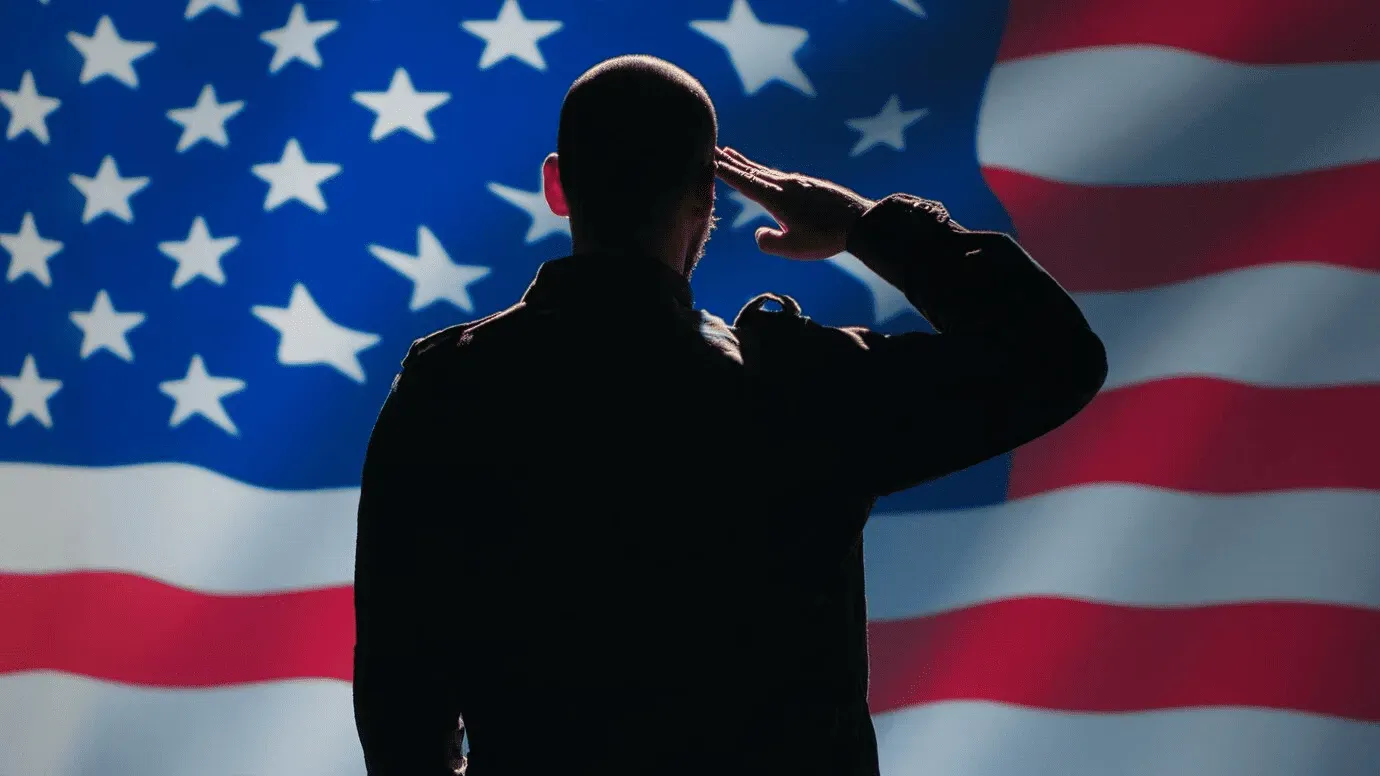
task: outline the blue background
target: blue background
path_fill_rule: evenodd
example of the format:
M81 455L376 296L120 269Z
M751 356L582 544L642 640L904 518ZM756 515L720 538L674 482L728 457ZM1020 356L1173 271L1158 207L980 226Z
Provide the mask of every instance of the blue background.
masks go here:
M52 4L7 0L0 7L0 88L16 90L23 71L32 70L40 93L63 101L46 119L52 142L43 146L28 132L0 146L0 232L16 233L24 213L33 212L41 236L65 243L50 261L51 288L26 275L0 285L0 374L17 375L26 354L35 354L41 376L64 381L49 403L53 428L28 420L0 429L0 460L96 465L183 460L265 488L295 489L356 485L370 427L410 341L431 331L501 309L517 300L542 261L569 253L569 238L560 233L526 245L527 214L487 190L489 181L531 191L539 186L539 163L554 147L559 104L571 80L597 61L620 53L649 53L669 59L695 74L711 92L720 116L720 141L772 165L830 178L875 198L900 190L939 199L968 227L1009 231L1011 222L980 176L975 149L976 115L1004 22L1004 2L928 1L924 19L887 0L752 0L761 21L805 28L811 37L794 58L816 88L814 98L776 80L749 96L723 47L689 27L689 21L727 19L732 0L649 3L638 0L521 0L526 18L562 20L563 28L538 42L549 68L544 73L513 57L480 71L484 41L460 28L460 20L494 20L502 2L313 1L304 3L309 20L338 19L338 28L318 41L321 70L293 61L274 75L267 70L274 51L258 34L285 25L292 2L248 0L237 18L213 8L184 21L185 0L61 0ZM719 227L694 278L696 304L730 320L746 299L765 290L791 294L814 319L831 324L873 324L872 300L864 286L829 262L791 262L759 253L751 236L759 221L733 229L738 207L720 183ZM284 306L299 281L334 322L383 337L359 356L368 379L361 385L328 366L283 366L276 361L279 333L249 312L252 305ZM411 282L368 253L371 242L415 255L417 227L426 224L456 262L493 268L471 287L473 314L443 302L410 312ZM397 67L405 67L418 91L450 91L451 100L428 114L437 139L429 144L402 130L371 142L374 113L351 100L355 91L384 91ZM184 377L192 353L202 354L212 375L242 378L248 387L222 401L241 433L233 437L198 416L170 429L171 400L157 383ZM342 164L342 172L320 186L329 210L319 214L295 201L265 212L267 183L249 172L253 164L277 162L294 136L310 161ZM90 36L102 14L110 14L123 39L156 42L157 50L135 61L138 89L106 77L80 85L81 55L65 38L69 30ZM947 508L993 503L1004 499L1009 459L1004 457L886 500L882 509ZM173 290L174 264L156 244L185 238L196 215L205 216L214 237L236 235L241 243L222 259L228 282L221 287L200 279ZM98 290L108 289L117 310L148 314L127 336L136 358L129 364L102 350L83 360L71 311L88 311ZM122 176L149 176L152 183L131 198L133 223L104 216L82 225L83 196L68 180L70 173L93 176L106 154L115 156ZM193 105L205 83L213 83L219 102L246 101L241 113L227 121L228 148L200 142L181 154L174 150L182 131L165 113ZM927 108L930 113L907 130L904 152L881 145L850 158L858 134L845 120L875 115L893 93L904 109ZM927 327L909 311L876 328L893 332Z

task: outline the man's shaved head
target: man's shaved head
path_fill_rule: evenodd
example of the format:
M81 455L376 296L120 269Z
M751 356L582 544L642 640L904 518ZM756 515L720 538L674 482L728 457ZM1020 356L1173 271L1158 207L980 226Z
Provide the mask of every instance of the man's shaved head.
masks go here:
M560 182L574 227L600 244L655 239L657 233L672 228L688 202L694 212L712 212L717 116L708 92L693 76L665 60L645 55L626 55L603 61L582 74L569 88L560 112L557 149Z

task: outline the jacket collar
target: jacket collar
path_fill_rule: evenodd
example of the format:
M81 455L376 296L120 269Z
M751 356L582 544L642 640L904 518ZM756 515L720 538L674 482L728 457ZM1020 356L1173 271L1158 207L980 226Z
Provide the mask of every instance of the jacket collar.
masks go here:
M687 309L692 309L694 301L691 287L686 278L654 257L630 254L608 253L578 253L543 262L521 300L532 306L596 305L622 305L644 301L664 300L671 301Z

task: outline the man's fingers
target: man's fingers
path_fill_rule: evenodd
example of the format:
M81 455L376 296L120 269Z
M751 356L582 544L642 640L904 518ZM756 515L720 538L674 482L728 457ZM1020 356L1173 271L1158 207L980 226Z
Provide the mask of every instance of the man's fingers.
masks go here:
M718 157L722 160L727 160L748 171L756 177L764 179L780 185L789 178L789 174L768 166L748 159L732 149L725 148L723 153Z
M719 159L715 166L716 175L732 187L740 191L751 189L753 181L748 176L746 170L724 159Z
M745 167L738 163L728 159L720 158L716 165L716 174L730 186L762 204L766 205L764 198L768 199L782 191L781 186L764 178L760 172Z
M749 169L754 169L761 172L772 173L778 172L762 164L749 159L735 149L726 146L722 148L723 154Z
M734 149L726 146L720 149L721 153L725 156L746 166L753 167L755 166L760 167L760 165L756 164Z
M720 155L716 162L716 168L725 169L735 173L742 178L755 177L755 170L749 166L735 160L725 155Z

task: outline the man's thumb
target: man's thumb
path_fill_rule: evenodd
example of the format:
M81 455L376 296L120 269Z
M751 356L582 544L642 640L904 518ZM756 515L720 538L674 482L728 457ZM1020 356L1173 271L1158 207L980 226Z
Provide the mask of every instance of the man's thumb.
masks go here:
M800 243L799 234L776 228L763 226L758 228L755 233L755 238L760 249L765 253L785 257L791 257L797 255L803 247Z

